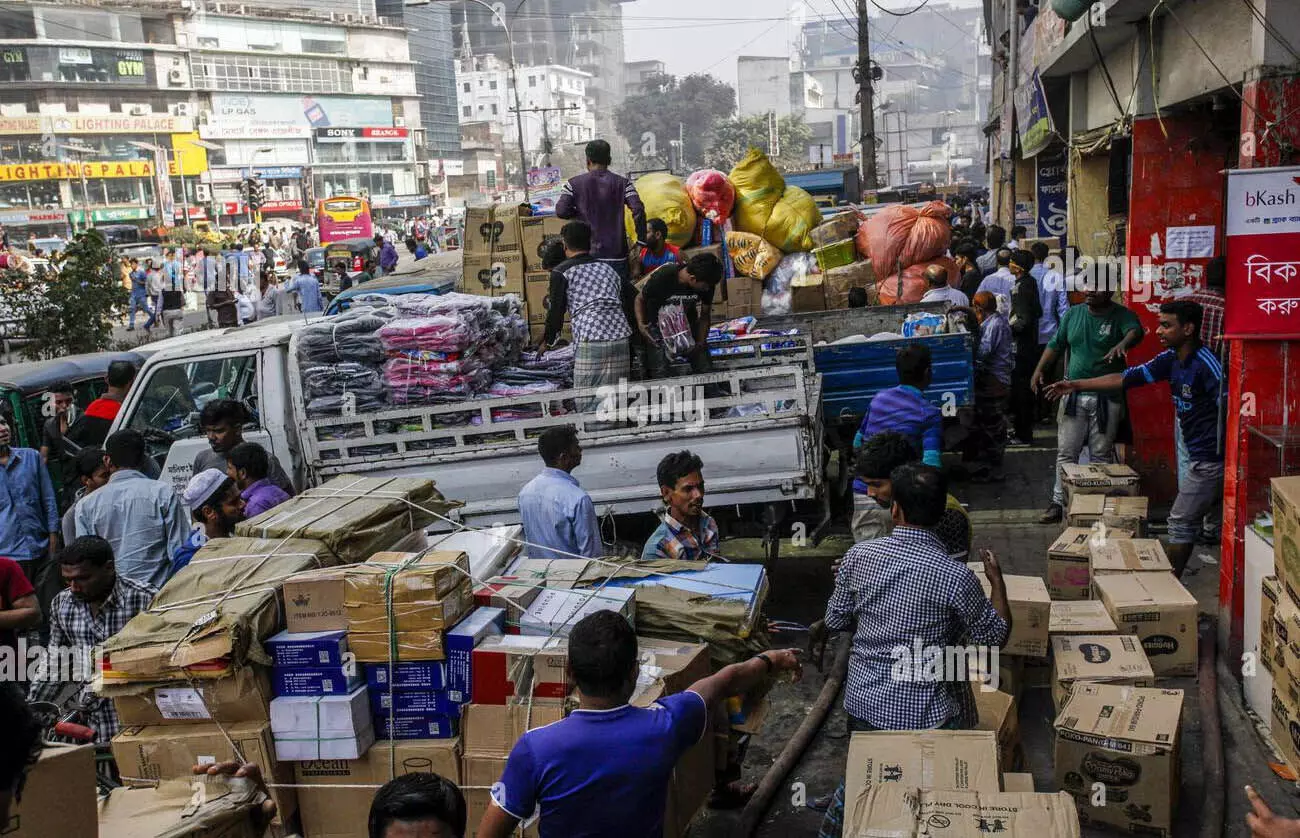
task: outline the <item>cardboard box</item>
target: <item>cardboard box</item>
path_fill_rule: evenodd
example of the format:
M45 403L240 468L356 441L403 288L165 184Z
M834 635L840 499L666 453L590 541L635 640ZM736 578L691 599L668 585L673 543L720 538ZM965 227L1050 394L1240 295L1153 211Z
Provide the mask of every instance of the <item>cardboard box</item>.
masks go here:
M638 681L638 689L629 703L635 706L648 707L660 698L682 692L696 682L711 675L708 644L686 643L638 636L638 646L641 675Z
M440 603L465 598L469 572L468 556L464 552L434 551L415 559L415 554L379 552L369 561L347 568L344 606L347 613L349 632L387 631L391 628L402 631L449 627L460 618L447 620ZM387 611L387 600L393 603L395 623L390 627ZM426 616L435 622L426 622Z
M504 612L500 609L479 607L446 632L444 639L446 661L415 661L395 663L390 671L387 661L364 666L367 682L374 692L385 690L391 685L393 689L415 689L452 691L469 694L472 686L472 654L475 647L488 638L501 636L504 630Z
M283 631L267 639L264 643L265 650L271 655L273 667L280 668L335 666L344 666L348 649L346 632L342 630L293 633Z
M1012 621L1010 637L1002 649L1002 654L1041 657L1047 654L1049 647L1049 628L1051 599L1044 582L1040 577L1003 574L1003 578L1011 611ZM987 597L991 591L991 584L983 572L981 563L967 563L978 577Z
M1132 531L1110 528L1070 527L1065 530L1048 549L1047 585L1051 598L1059 600L1085 600L1091 596L1091 544L1095 541L1101 544L1113 537L1131 537Z
M558 559L554 560L521 558L511 564L505 572L491 581L512 581L525 584L557 589L573 589L592 563L586 559Z
M1260 634L1260 662L1266 671L1273 672L1273 659L1277 649L1274 623L1276 611L1281 593L1281 587L1278 577L1274 576L1264 578L1262 585L1261 629Z
M461 717L463 705L469 702L468 692L439 690L381 690L371 692L369 702L373 715L386 715L391 711L397 717L426 715L431 713L455 719Z
M793 313L799 313L817 311L822 311L826 309L826 298L824 286L819 275L814 283L802 285L791 285L792 300L791 309Z
M459 735L456 719L436 713L427 713L413 716L391 717L387 715L374 715L373 722L376 733L381 739L390 740L449 739Z
M543 588L530 584L522 584L511 582L492 581L477 586L474 593L476 605L480 608L489 607L501 609L505 615L505 625L517 630L519 622L529 605L531 605Z
M1034 793L1033 775L1030 773L1003 773L1003 791L1007 793Z
M996 735L988 731L961 731L932 730L928 731L851 733L846 776L846 802L856 800L876 786L915 787L996 792L1001 788ZM846 827L849 820L846 807Z
M524 279L525 273L522 253L516 250L509 252L500 252L492 256L482 255L466 255L462 257L462 274L463 288L466 293L490 296L499 296L510 293L523 296L525 288Z
M1144 534L1148 515L1148 499L1144 497L1126 496L1076 495L1068 504L1067 522L1070 527L1091 527L1098 523L1132 532L1140 535Z
M1101 683L1140 687L1154 687L1155 676L1139 639L1130 635L1107 635L1054 636L1052 640L1053 658L1053 704L1059 713L1073 686L1080 683Z
M1197 638L1197 600L1171 573L1134 572L1101 575L1094 578L1094 588L1121 632L1136 635L1141 641L1154 673L1159 677L1195 676L1198 668Z
M847 265L834 268L822 274L826 300L826 308L831 309L844 309L848 307L848 296L851 289L857 287L863 288L867 292L869 303L876 294L876 276L870 261L863 259Z
M463 248L467 256L485 256L511 252L519 253L522 258L521 220L531 214L526 206L501 204L489 207L475 207L466 209Z
M540 271L544 250L551 240L560 240L562 227L569 221L552 215L521 218L519 222L521 242L525 266L528 271Z
M161 835L170 838L263 838L263 832L255 832L247 808L253 803L243 790L232 788L231 781L223 777L204 777L196 781L202 784L206 800L217 803L194 811L191 806L195 796L194 779L163 782L156 788L135 789L123 787L114 789L109 797L99 804L98 831L71 833L102 838L154 838ZM285 830L279 829L266 834L283 835ZM247 803L231 802L233 796Z
M1141 571L1146 572L1172 572L1173 569L1159 540L1155 539L1112 538L1098 540L1091 545L1091 570L1094 580L1099 574Z
M598 591L584 589L568 591L543 589L520 617L519 628L521 634L549 637L567 637L572 627L585 617L598 611L607 610L622 614L630 623L635 624L635 590L628 588L607 587Z
M27 771L20 798L11 801L8 821L0 822L0 833L9 838L37 838L93 836L98 835L95 754L93 745L76 746L59 744L47 744L42 749L35 763Z
M1283 590L1273 611L1274 648L1275 678L1285 673L1295 680L1300 680L1300 609Z
M191 778L193 765L225 762L241 758L258 765L268 783L290 786L270 788L270 794L277 806L277 822L288 823L297 810L297 799L293 785L293 765L277 761L270 722L250 722L225 725L223 729L214 724L182 726L153 726L125 728L112 740L111 749L125 785L150 786L152 781ZM230 740L234 740L237 750L231 748Z
M304 735L294 735L278 736L274 739L277 759L286 762L331 759L353 760L359 758L367 752L376 740L376 731L374 726L368 718L360 729L352 733L342 732L311 737Z
M525 287L524 296L526 304L528 324L533 325L545 325L549 306L550 272L530 272L525 275Z
M1279 692L1276 685L1272 695L1272 710L1270 724L1270 732L1277 748L1286 762L1293 770L1300 771L1300 714L1293 703L1289 703Z
M995 732L999 753L1000 767L1004 769L1016 769L1024 766L1024 753L1021 741L1018 716L1019 705L1015 697L999 690L987 690L978 685L972 685L973 692L978 712L978 720L975 730Z
M1049 630L1052 635L1109 634L1118 633L1118 628L1102 602L1094 600L1080 601L1052 602L1050 615Z
M363 685L345 695L320 697L281 697L274 700L270 708L272 732L275 740L277 759L284 760L325 759L356 759L374 742L367 688Z
M846 800L844 836L904 838L908 836L976 836L994 832L1006 838L1080 838L1079 814L1071 797L1063 793L1049 794L930 790L890 784L880 786L859 797Z
M466 754L487 755L505 757L524 732L553 723L563 718L564 712L562 706L535 703L530 707L523 705L490 705L473 703L464 708L462 719L464 750Z
M564 700L574 689L567 676L567 643L562 637L550 638L538 636L506 635L486 639L473 650L471 699L475 704L504 705L512 698L528 698L530 685L533 698Z
M196 679L192 685L181 682L135 684L112 688L112 699L121 727L175 724L200 724L214 720L225 723L268 721L268 705L273 696L269 672L265 667L254 665L241 666L228 676L214 679ZM132 690L131 694L121 694L120 690Z
M346 666L283 668L274 669L272 675L273 694L278 697L287 696L308 697L312 696L341 695L349 693L362 683L360 672L356 668L354 663Z
M330 568L297 573L284 581L283 594L286 629L291 633L346 629L347 625L344 603L344 568Z
M324 760L299 762L294 765L295 782L308 786L299 789L300 812L305 835L309 838L353 838L368 834L367 822L370 806L378 787L394 777L415 772L431 772L460 784L460 740L447 740L379 741L358 760Z
M1274 477L1270 482L1273 515L1275 572L1284 590L1294 602L1300 602L1300 477Z
M1139 492L1140 482L1138 473L1129 466L1121 464L1085 464L1066 463L1060 466L1062 481L1066 494L1067 502L1076 495L1087 494L1137 496Z
M1183 698L1183 691L1134 688L1105 684L1080 684L1056 718L1055 772L1058 785L1075 798L1083 824L1106 824L1132 834L1171 836L1180 787L1179 730ZM1091 806L1096 782L1105 785L1105 806Z
M490 804L490 787L501 780L506 762L506 757L480 754L466 754L462 760L462 784L466 787L463 791L466 801L468 813L466 838L472 838L476 835L484 813ZM531 826L521 831L524 838L538 838L540 821L534 821Z

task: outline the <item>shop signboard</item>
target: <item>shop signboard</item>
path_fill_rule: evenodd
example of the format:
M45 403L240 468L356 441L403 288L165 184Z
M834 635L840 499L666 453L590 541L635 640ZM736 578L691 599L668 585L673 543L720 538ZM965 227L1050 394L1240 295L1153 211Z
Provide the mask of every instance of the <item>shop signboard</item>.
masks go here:
M263 204L260 210L264 213L293 213L301 211L303 208L302 202L298 200L281 200L277 201L269 201Z
M113 207L111 208L95 209L91 211L91 218L94 223L107 223L149 219L154 214L152 209L147 207ZM78 225L84 223L84 210L73 210L68 212L69 220Z
M23 226L66 223L67 219L67 212L60 210L13 210L11 211L0 211L0 225L11 226Z
M1034 70L1028 81L1015 90L1014 99L1016 122L1022 154L1026 157L1035 156L1045 148L1053 138L1054 130L1042 85L1037 70Z
M402 127L384 127L380 126L364 127L346 127L331 126L315 128L315 137L317 141L333 141L337 142L361 140L371 142L402 142L409 136L409 129Z
M81 164L62 162L46 162L26 164L14 164L0 165L0 182L13 182L77 178L81 177L94 178L154 177L155 167L152 161L136 160L134 161L89 161Z
M253 167L252 172L254 176L264 180L297 180L303 177L303 166L270 166L268 167ZM249 177L249 169L245 168L241 170L240 177Z
M372 208L380 209L397 208L408 208L426 206L431 202L427 195L402 195L380 196L371 195L371 202Z
M1052 151L1040 154L1036 159L1037 216L1038 237L1062 237L1066 234L1067 216L1067 154L1063 146Z
M1293 339L1300 336L1300 166L1258 169L1241 169L1228 171L1226 221L1226 241L1227 281L1224 331L1226 337L1246 339Z
M285 137L290 138L312 138L318 129L336 126L366 126L391 128L393 120L391 99L384 97L308 96L265 94L212 94L212 109L205 123L200 125L200 133L204 138L213 139Z
M166 149L160 148L155 153L154 167L155 171L155 188L160 206L160 220L163 226L169 227L174 226L174 219L176 211L176 203L169 176L168 155Z

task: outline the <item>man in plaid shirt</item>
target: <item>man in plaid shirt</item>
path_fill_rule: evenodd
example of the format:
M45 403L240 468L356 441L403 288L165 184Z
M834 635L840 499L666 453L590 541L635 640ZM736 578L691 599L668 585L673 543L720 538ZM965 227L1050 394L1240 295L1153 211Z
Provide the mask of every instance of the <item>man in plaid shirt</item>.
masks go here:
M95 696L89 690L89 682L94 674L92 665L98 660L99 648L112 636L120 632L132 617L147 609L157 591L153 587L117 575L112 548L108 541L96 536L82 536L64 549L57 557L66 586L53 600L50 628L49 655L45 662L47 667L68 659L67 650L75 650L74 665L85 668L84 673L42 672L32 687L30 698L34 700L53 701L60 692L64 678L84 674L80 696L87 708L83 723L95 730L95 743L107 745L119 730L119 722L111 700Z
M969 729L978 721L968 673L946 673L940 678L920 677L921 661L899 665L917 650L944 650L977 645L1000 649L1010 636L1011 616L1000 567L993 554L985 550L982 556L992 595L987 598L976 575L963 563L953 560L933 529L945 512L948 486L941 472L933 467L909 462L891 473L893 532L888 536L858 543L847 552L839 567L824 621L812 626L813 641L824 642L826 630L854 630L844 697L850 731ZM841 835L845 790L841 782L826 816L821 835Z

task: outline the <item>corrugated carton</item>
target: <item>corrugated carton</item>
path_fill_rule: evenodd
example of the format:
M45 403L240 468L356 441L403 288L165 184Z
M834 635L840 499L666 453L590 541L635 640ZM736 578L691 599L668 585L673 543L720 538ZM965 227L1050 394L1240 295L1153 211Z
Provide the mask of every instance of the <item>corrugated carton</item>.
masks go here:
M1068 503L1067 522L1070 527L1091 527L1095 524L1101 523L1108 527L1119 528L1142 535L1145 531L1148 514L1149 501L1146 497L1089 495L1077 495Z
M1300 602L1300 476L1273 478L1270 483L1274 524L1274 546L1275 570L1284 590L1294 602Z
M1100 575L1094 578L1094 588L1121 632L1133 634L1140 639L1155 674L1160 677L1193 676L1197 673L1197 601L1171 573L1136 572Z
M505 705L511 698L528 698L531 692L532 698L564 700L573 690L567 674L567 643L564 639L538 636L506 635L484 639L472 652L472 677L471 700L477 704Z
M1049 646L1049 627L1051 599L1044 581L1040 577L1003 574L1012 620L1011 635L1002 649L1002 654L1041 657L1047 654ZM981 563L968 563L969 567L975 572L987 596L991 594L991 584L983 572Z
M1104 683L1130 686L1153 687L1155 682L1155 675L1138 638L1130 635L1109 635L1054 636L1052 640L1053 654L1053 702L1058 711L1064 704L1073 686L1079 683Z
M1132 537L1133 531L1114 528L1069 527L1065 530L1048 549L1048 562L1047 587L1052 598L1058 600L1086 600L1091 594L1091 545L1094 541L1102 543L1113 537Z
M191 684L173 681L120 684L107 688L101 694L112 698L121 727L175 724L199 724L215 721L225 724L269 720L268 705L273 696L268 668L251 664L240 667L228 676L214 679L197 679Z
M1270 576L1263 580L1262 589L1260 645L1260 663L1266 671L1274 672L1273 659L1277 648L1274 624L1275 615L1281 593L1281 585L1277 576Z
M283 595L286 629L291 632L307 632L346 629L347 623L344 605L345 577L343 568L328 568L295 574L283 582Z
M1159 540L1153 539L1109 538L1103 541L1098 540L1091 544L1091 571L1094 578L1099 574L1141 571L1148 572L1172 572L1172 567Z
M50 838L54 836L97 836L96 774L94 746L89 745L77 746L57 744L46 744L35 763L27 770L20 797L11 802L8 821L0 824L0 832L8 838Z
M549 242L560 238L562 228L568 221L551 215L520 218L519 223L523 255L527 271L542 271L542 257L545 249Z
M1052 602L1049 630L1052 635L1111 634L1118 633L1118 628L1102 602L1094 600L1085 601Z
M1130 466L1119 464L1080 464L1068 463L1060 466L1063 486L1068 500L1079 494L1090 494L1136 496L1139 492L1139 474Z
M852 733L850 742L846 778L846 802L858 799L877 785L905 787L923 785L932 788L996 792L1001 788L996 734L988 731L961 731L931 730L927 731ZM846 825L850 822L849 809L846 805Z
M1080 834L1079 814L1071 797L1063 793L1049 794L934 790L924 791L908 786L886 784L874 788L859 798L846 802L844 835L898 838L914 836L981 836L991 832L1006 838L1077 838Z

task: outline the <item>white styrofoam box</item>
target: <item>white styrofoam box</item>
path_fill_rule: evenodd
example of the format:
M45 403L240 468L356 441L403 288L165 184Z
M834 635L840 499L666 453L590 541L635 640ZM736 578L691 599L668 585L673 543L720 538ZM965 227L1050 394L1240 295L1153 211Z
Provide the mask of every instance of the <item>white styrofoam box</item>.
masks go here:
M370 725L368 688L364 684L345 695L327 696L281 697L273 699L270 704L270 712L272 733L277 736L310 737L327 737L337 735L354 735Z
M450 534L426 533L426 546L432 549L462 551L469 557L471 577L476 580L485 580L501 574L507 565L519 552L523 538L523 529L521 525L504 525L478 530L461 530Z
M346 760L360 759L375 742L375 733L370 719L366 718L365 727L354 734L337 734L322 738L310 738L293 733L291 738L282 738L277 736L274 740L276 758L280 761L296 761L329 759Z
M547 589L542 591L520 618L520 634L525 635L535 635L567 637L573 626L584 617L601 610L608 610L621 613L635 626L635 591L630 588L605 588L600 590L584 589L565 590Z

